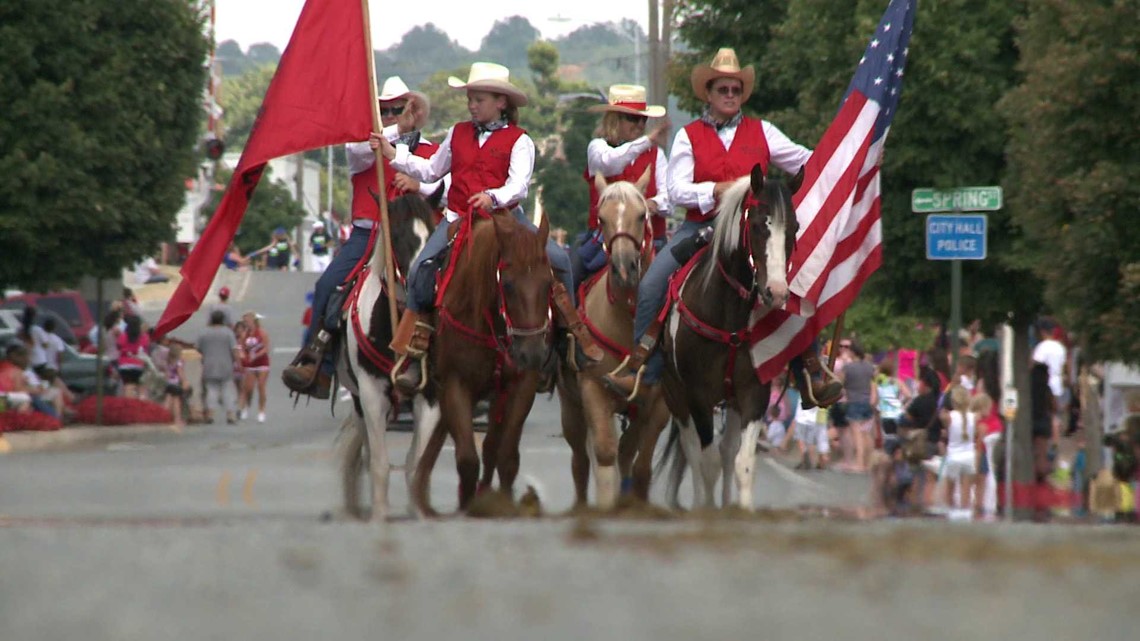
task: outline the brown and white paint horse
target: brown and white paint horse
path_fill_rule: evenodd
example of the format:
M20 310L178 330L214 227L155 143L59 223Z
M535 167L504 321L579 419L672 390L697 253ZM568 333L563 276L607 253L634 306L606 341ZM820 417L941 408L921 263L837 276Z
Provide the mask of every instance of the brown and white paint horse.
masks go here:
M371 520L383 521L389 513L388 490L390 465L386 443L386 435L390 418L395 415L394 396L388 372L395 357L388 346L393 337L386 289L381 276L385 267L385 243L377 237L369 265L370 270L350 304L348 317L342 322L342 355L338 380L353 394L354 411L346 419L343 428L342 488L347 512L359 517L366 513L360 497L360 479L366 468L371 481ZM407 194L391 202L389 208L396 266L404 274L411 262L422 249L434 225L432 206L418 194ZM429 386L412 399L414 431L405 462L405 479L410 489L416 463L439 419L439 411L433 388ZM414 505L409 501L409 509L414 513Z
M667 315L663 348L666 356L663 391L677 424L682 452L694 475L694 506L713 507L715 485L724 470L723 502L726 506L732 497L727 475L733 471L739 507L752 510L755 467L755 444L764 424L771 384L759 382L748 353L748 333L754 308L780 308L787 300L787 261L793 249L798 226L789 188L782 181L766 179L757 165L750 176L738 180L723 194L711 243L680 289L680 298ZM724 400L728 410L727 428L718 451L713 447L715 407ZM676 505L676 484L666 492L670 503ZM654 440L664 423L649 429ZM679 483L679 475L673 475L673 483Z

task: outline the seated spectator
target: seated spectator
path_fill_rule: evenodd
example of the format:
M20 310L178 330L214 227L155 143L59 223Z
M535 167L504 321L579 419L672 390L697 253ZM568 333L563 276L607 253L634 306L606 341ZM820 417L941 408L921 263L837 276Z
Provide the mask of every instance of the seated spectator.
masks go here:
M134 278L136 283L141 285L167 282L170 280L168 276L162 274L157 263L154 258L148 256L134 265Z
M4 359L0 361L0 395L5 401L6 407L10 410L22 412L32 411L32 399L24 371L30 363L27 347L19 342L13 342L5 349Z
M43 329L46 334L45 339L45 370L37 373L46 380L51 381L56 380L61 364L61 356L66 349L66 345L61 337L55 333L57 322L55 317L51 316L44 321Z

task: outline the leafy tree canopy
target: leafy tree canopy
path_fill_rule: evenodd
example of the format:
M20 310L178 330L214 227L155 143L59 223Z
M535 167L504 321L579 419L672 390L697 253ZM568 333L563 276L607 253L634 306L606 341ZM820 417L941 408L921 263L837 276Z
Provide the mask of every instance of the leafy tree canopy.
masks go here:
M156 250L160 242L173 239L174 216L184 201L184 180L194 173L202 112L201 101L207 45L200 18L190 3L180 0L9 0L0 5L0 102L5 108L0 123L0 269L0 286L37 290L74 285L81 276L116 277L121 268Z
M270 241L273 230L280 226L290 230L298 226L304 218L305 212L302 206L294 199L290 190L278 180L274 179L270 168L267 166L241 222L235 240L244 255L266 246ZM215 192L206 210L209 218L215 213L222 197L222 192ZM217 179L219 183L228 184L232 176L232 170L223 169L219 171Z
M1091 357L1140 362L1140 215L1140 98L1140 3L1133 0L1064 2L1056 0L1030 0L1026 17L1018 22L1019 68L1025 80L1000 103L1001 112L1010 120L1011 134L1007 144L1010 167L1005 183L1014 223L1021 232L1018 258L1044 280L1047 306L1086 342Z

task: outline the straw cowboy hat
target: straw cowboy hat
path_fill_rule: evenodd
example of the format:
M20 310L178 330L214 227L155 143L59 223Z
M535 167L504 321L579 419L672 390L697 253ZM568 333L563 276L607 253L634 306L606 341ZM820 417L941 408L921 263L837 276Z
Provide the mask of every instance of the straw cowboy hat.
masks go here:
M414 100L418 101L420 108L415 125L416 130L422 129L429 119L430 113L430 99L421 92L411 90L399 76L392 76L385 80L378 94L378 102L383 103L401 99Z
M666 115L666 108L658 105L647 105L646 91L645 86L624 84L616 84L609 87L607 104L591 106L587 111L594 112L615 112L654 118Z
M741 68L735 51L731 48L721 48L714 57L710 65L696 65L691 72L691 82L693 90L698 99L706 103L708 99L707 83L718 78L734 78L740 80L743 84L743 93L741 102L746 102L752 93L755 80L755 71L752 65Z
M476 62L471 65L468 78L466 82L454 76L448 77L448 85L453 88L493 92L507 96L510 103L517 107L525 106L528 102L527 96L519 89L510 83L508 68L499 64L483 62Z

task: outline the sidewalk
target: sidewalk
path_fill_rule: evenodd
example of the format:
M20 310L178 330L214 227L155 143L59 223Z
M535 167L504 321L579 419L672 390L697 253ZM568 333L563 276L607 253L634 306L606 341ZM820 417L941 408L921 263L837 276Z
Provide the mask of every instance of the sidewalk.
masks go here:
M11 432L0 434L0 454L23 452L50 451L69 449L129 439L145 434L165 432L178 434L187 428L178 429L172 424L141 424L122 426L100 426L79 424L48 432Z

